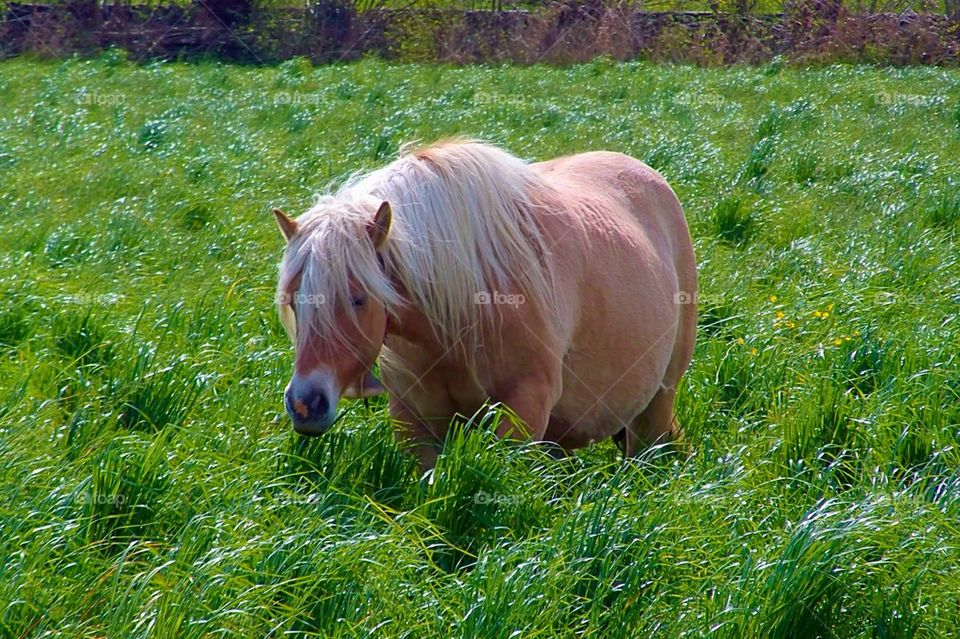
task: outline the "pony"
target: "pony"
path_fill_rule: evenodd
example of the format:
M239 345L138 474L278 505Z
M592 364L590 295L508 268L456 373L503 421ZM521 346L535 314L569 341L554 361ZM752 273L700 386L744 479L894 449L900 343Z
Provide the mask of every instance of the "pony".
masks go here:
M412 447L425 471L433 467L453 417L473 414L491 401L507 407L495 428L499 437L550 442L567 452L611 436L628 457L647 446L673 441L682 435L673 411L678 382L689 366L695 344L697 272L693 245L681 205L665 179L649 166L622 153L595 151L529 164L495 145L467 139L449 139L421 147L404 147L395 161L371 172L353 175L295 220L276 208L273 214L286 241L276 294L280 318L295 347L292 377L284 393L284 403L296 433L319 436L337 420L338 401L388 393L389 413L398 437ZM371 371L379 361L380 379Z

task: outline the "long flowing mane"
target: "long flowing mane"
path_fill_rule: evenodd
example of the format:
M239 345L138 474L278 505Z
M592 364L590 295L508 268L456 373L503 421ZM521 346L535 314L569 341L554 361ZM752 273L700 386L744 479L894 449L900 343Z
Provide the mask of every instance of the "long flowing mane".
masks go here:
M402 150L399 159L380 169L354 177L333 194L324 196L298 220L301 231L288 246L281 268L280 292L299 274L301 278L297 306L297 322L314 322L324 337L335 338L335 302L349 309L350 282L382 301L391 313L403 302L401 294L427 318L442 345L475 348L480 321L496 312L497 295L515 294L515 299L544 310L552 308L552 274L546 256L550 253L536 220L536 208L549 188L527 163L494 146L471 140L447 140L424 148ZM365 227L381 201L390 202L394 217L384 256L386 271L399 281L401 290L394 287L377 262Z

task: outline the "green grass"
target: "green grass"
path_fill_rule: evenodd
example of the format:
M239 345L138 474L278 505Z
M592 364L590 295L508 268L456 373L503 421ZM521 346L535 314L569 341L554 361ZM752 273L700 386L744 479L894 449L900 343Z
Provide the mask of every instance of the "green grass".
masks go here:
M803 71L779 66L717 70L601 61L568 69L394 65L373 61L316 68L298 59L273 68L164 64L133 66L112 52L97 61L0 62L0 615L0 635L15 637L397 636L418 637L948 637L960 626L960 352L957 167L960 163L960 73L931 68L890 69L838 66ZM298 213L333 179L389 161L402 141L456 134L486 137L531 160L604 147L647 159L673 183L687 211L700 262L701 338L677 405L691 450L621 464L610 441L559 461L538 447L501 444L479 427L453 436L430 481L418 478L415 461L392 440L383 400L349 405L350 414L327 436L307 442L292 434L280 402L293 357L271 304L282 243L269 213L273 205Z

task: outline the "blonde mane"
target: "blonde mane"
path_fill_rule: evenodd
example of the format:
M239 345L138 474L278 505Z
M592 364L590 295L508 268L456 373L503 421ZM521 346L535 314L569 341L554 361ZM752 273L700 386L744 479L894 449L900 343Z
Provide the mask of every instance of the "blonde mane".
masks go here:
M549 189L527 163L494 146L467 140L450 140L419 149L403 149L399 158L385 167L353 178L331 195L322 196L310 210L298 219L300 230L288 245L282 264L278 293L288 290L292 279L301 276L295 307L298 323L312 322L326 339L338 339L334 316L338 308L353 310L350 301L351 290L361 290L381 301L391 314L405 301L422 313L445 348L461 347L467 352L477 347L479 325L497 311L498 301L508 294L514 302L534 304L551 316L553 279L546 257L549 251L536 220L536 201ZM381 201L389 202L394 214L383 257L386 271L400 282L403 297L383 272L366 229Z

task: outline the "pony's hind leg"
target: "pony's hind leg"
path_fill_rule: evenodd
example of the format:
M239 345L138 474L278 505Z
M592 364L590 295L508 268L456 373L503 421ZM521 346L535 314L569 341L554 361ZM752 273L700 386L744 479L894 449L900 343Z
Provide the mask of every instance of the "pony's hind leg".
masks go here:
M673 408L676 393L675 389L661 388L654 396L644 410L636 416L629 426L615 436L614 440L621 448L625 457L632 457L642 450L655 445L676 442L682 439L682 430L673 413Z

